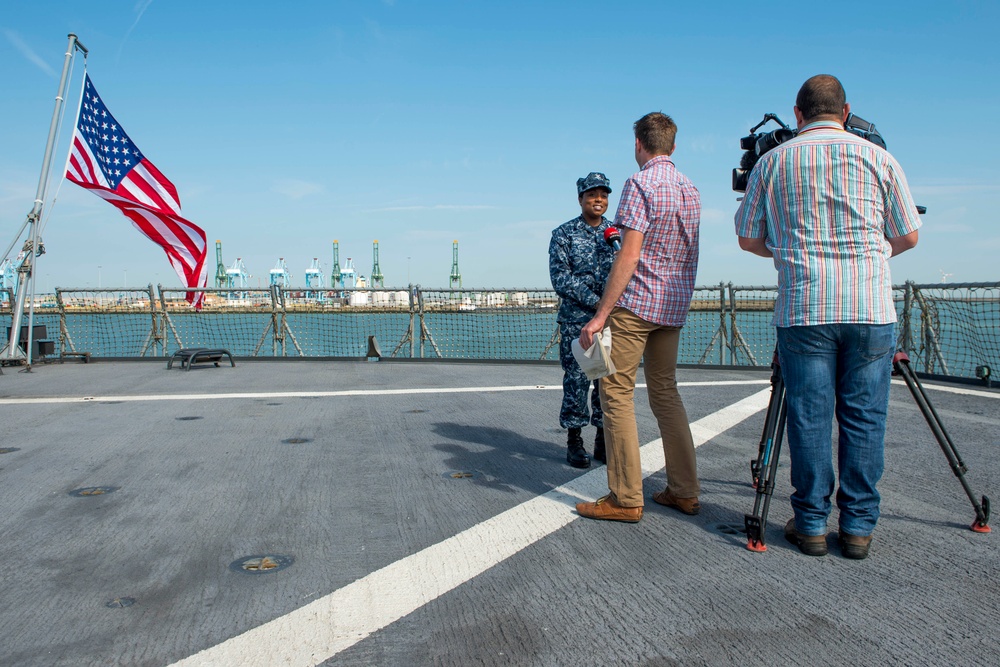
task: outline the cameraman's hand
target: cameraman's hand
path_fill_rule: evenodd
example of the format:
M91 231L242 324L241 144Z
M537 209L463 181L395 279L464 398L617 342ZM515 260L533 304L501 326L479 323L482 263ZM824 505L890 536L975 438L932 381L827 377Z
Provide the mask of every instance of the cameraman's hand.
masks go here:
M593 343L594 337L598 331L603 330L606 320L606 316L597 315L582 327L580 337L580 345L585 350L589 349Z

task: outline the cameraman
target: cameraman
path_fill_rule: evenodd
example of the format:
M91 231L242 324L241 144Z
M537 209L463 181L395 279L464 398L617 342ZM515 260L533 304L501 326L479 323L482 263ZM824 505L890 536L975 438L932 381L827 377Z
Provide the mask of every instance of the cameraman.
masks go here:
M772 324L777 327L778 358L786 390L787 425L794 517L785 527L785 537L808 556L827 554L827 523L836 481L832 461L832 419L838 422L839 540L844 557L866 559L879 512L879 495L875 487L883 472L884 439L896 318L888 259L915 246L921 224L901 167L887 151L843 129L851 109L840 81L831 75L816 75L805 82L798 93L794 110L799 135L763 155L750 174L745 195L734 218L741 249L773 260L778 273L778 292Z

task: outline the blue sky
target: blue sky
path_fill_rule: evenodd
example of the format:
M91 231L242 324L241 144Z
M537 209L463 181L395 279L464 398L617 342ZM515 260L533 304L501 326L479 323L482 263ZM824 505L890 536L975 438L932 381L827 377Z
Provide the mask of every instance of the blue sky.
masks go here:
M155 0L9 3L0 17L0 52L4 98L0 134L0 241L6 249L32 207L69 31L89 49L88 71L105 101L137 145L178 187L185 216L206 230L215 267L214 240L222 240L225 264L241 256L256 286L283 256L296 284L304 284L304 271L317 256L328 276L334 238L362 275L371 272L373 240L378 239L385 284L447 287L455 238L465 287L548 287L547 248L551 229L579 213L574 181L594 169L612 179L612 213L624 178L635 172L631 125L649 110L669 113L679 125L675 162L701 190L703 203L700 284L775 285L771 262L739 251L731 224L738 196L730 190L730 172L740 159L739 139L769 111L790 123L797 88L811 75L830 72L842 79L854 112L875 123L905 171L916 201L928 207L919 246L892 262L893 282L999 281L1000 206L1000 56L995 46L1000 2L869 2L851 13L849 5L635 2L445 2L398 0L223 3ZM46 204L45 249L37 269L40 289L178 283L163 254L110 205L70 183L54 178ZM53 172L61 176L75 117L84 62L78 55Z

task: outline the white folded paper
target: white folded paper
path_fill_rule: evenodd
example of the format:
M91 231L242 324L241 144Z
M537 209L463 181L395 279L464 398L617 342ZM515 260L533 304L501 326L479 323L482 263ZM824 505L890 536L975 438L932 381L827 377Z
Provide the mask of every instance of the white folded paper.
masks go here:
M610 328L606 327L603 331L596 334L592 344L587 350L583 349L578 338L573 340L571 344L572 353L581 368L589 380L594 380L614 374L616 370L610 356L612 341Z

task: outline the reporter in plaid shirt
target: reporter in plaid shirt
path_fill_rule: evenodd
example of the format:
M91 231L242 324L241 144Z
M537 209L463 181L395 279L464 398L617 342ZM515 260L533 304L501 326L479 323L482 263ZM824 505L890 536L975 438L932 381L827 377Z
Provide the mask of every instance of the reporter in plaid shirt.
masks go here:
M807 555L820 556L827 554L827 525L836 478L832 458L832 421L837 418L839 538L844 557L865 559L879 514L880 495L875 487L883 472L884 437L896 321L888 259L917 245L920 221L902 170L887 151L843 129L850 110L842 84L831 75L816 75L800 88L794 109L799 134L762 156L750 174L745 196L734 218L741 249L772 259L778 272L778 294L773 323L777 328L778 358L786 388L787 430L791 469L793 519L785 526L785 537Z
M633 399L638 364L643 360L650 405L659 427L666 461L667 488L653 496L654 501L693 515L700 511L695 452L686 412L677 389L675 374L680 330L686 321L697 273L701 203L699 192L687 177L677 171L670 157L674 151L677 126L670 117L655 111L634 123L636 161L641 169L624 183L614 224L621 229L622 242L594 317L582 328L580 342L585 349L591 345L594 335L608 323L612 333L611 358L618 372L600 381L606 443L609 493L595 502L580 503L575 507L582 517L638 523L643 513L642 472Z

